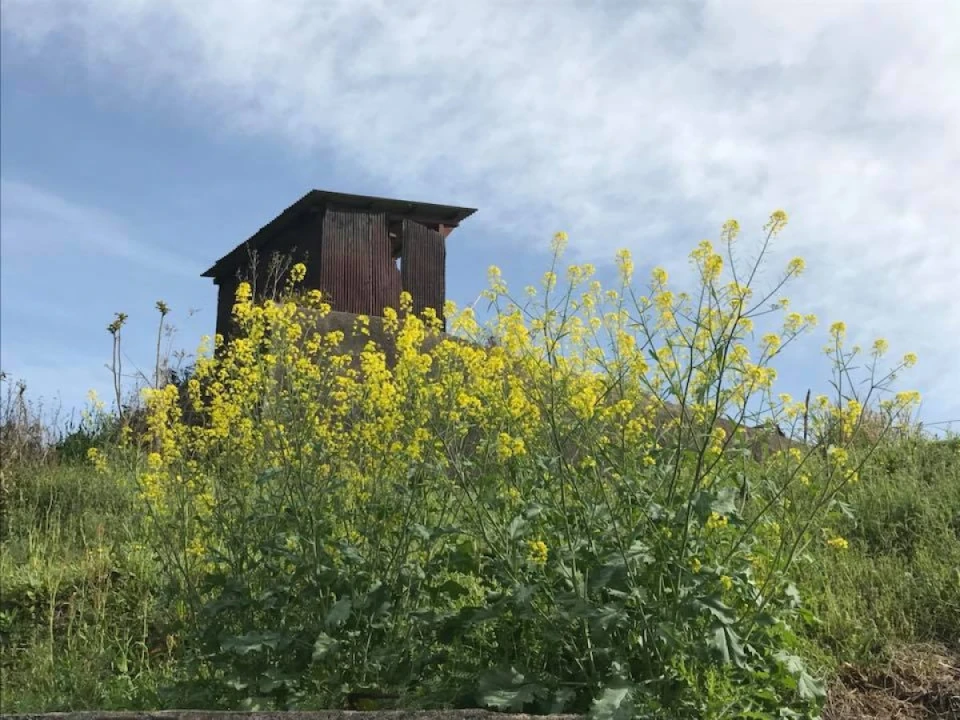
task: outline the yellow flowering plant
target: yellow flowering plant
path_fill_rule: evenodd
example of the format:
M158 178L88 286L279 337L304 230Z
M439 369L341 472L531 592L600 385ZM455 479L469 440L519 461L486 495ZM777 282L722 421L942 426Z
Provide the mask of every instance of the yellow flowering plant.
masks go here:
M482 324L473 308L443 307L449 336L434 309L415 316L409 294L380 318L361 317L341 328L321 293L298 289L306 271L294 264L284 294L257 302L251 285L240 283L234 309L235 337L202 348L189 382L147 391L149 452L131 447L140 493L171 585L187 600L183 621L209 706L237 707L254 700L286 708L305 702L340 703L343 687L378 686L443 701L452 691L504 710L584 712L610 701L613 687L629 688L617 705L642 713L714 706L695 678L724 677L730 712L816 707L821 691L792 652L796 642L786 622L799 606L787 572L814 532L843 510L836 504L860 457L842 441L829 454L802 443L770 444L768 430L745 427L757 404L772 422L795 427L811 411L774 392L775 371L765 364L815 323L778 302L784 326L752 355L753 321L804 266L795 260L773 289L757 298L749 285L787 215L778 210L771 218L757 265L740 270L733 255L739 225L730 220L722 229L726 259L705 240L690 254L701 286L693 293L674 291L665 270L655 268L644 291L634 289L631 253L617 253L618 282L604 289L590 264L560 269L566 235L554 238L552 261L539 286L514 299L497 267L489 272L489 320ZM860 405L813 407L814 425L839 412L848 429L856 426Z

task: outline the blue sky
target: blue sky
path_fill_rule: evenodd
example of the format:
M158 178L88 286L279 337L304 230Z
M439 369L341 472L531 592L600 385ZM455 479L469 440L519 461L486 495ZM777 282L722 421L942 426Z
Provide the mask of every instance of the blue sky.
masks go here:
M887 337L893 357L914 350L921 361L899 384L923 392L922 417L929 422L960 419L960 304L956 300L960 263L960 5L949 1L820 3L718 2L389 2L373 1L6 0L2 6L0 186L0 367L26 382L31 396L77 408L91 387L108 396L110 340L105 328L117 310L130 314L125 337L130 366L150 367L158 298L174 307L175 347L191 350L214 326L215 288L199 273L312 187L480 208L448 241L448 293L461 304L473 301L485 284L486 266L497 263L518 290L544 272L552 232L569 231L572 257L608 269L617 247L633 249L642 278L657 264L689 288L687 253L732 215L745 228L741 241L755 248L768 213L783 206L792 218L759 282L762 289L794 255L804 256L809 270L788 292L795 309L818 314L822 327L777 363L783 391L826 390L830 366L820 353L830 321L845 320L854 343Z

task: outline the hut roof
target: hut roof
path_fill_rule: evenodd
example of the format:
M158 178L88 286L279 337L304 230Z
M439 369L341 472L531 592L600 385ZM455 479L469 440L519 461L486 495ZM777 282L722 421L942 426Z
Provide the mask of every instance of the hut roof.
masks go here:
M234 248L203 273L202 277L220 278L231 271L251 250L261 250L284 229L303 216L320 211L328 205L344 208L386 213L430 225L437 224L454 227L474 213L477 209L420 202L341 193L314 189L308 192L248 239Z

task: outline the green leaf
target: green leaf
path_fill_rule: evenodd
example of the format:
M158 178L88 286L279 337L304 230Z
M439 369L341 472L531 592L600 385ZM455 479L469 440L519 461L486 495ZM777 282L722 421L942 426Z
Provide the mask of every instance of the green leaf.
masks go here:
M793 608L800 606L801 602L801 597L799 591L793 583L789 583L785 589L784 593L788 600L788 607Z
M560 688L555 693L548 710L548 714L562 714L568 708L570 704L576 697L576 692L570 688Z
M628 549L626 554L628 559L642 562L644 564L649 565L654 563L657 558L651 553L649 545L640 540L635 540Z
M526 519L532 519L542 514L544 507L542 504L534 502L530 502L526 507L523 514Z
M617 557L613 557L611 561L590 571L589 576L589 587L591 591L596 591L602 588L606 590L613 582L615 576L618 581L614 584L618 587L624 587L623 579L626 573L625 567L621 558Z
M516 540L522 536L522 532L527 523L523 515L517 515L511 522L507 529L508 536L512 540Z
M786 671L792 675L796 675L805 670L805 666L803 662L798 656L782 651L775 653L775 659L783 666Z
M732 664L742 667L744 663L745 655L738 635L730 626L722 624L715 624L708 639L708 645L718 656L724 664Z
M807 700L821 699L825 697L825 689L824 685L811 676L806 669L806 665L800 657L780 650L774 657L797 682L797 689L802 699Z
M411 533L424 541L427 541L431 539L431 531L423 525L419 523L415 523L410 526Z
M824 684L814 678L805 671L802 671L797 678L797 685L798 691L802 699L809 700L820 700L826 697L826 692Z
M352 604L350 598L342 598L332 606L325 619L325 623L327 627L336 627L344 623L350 616L352 608Z
M282 468L269 468L258 475L255 481L256 485L261 486L267 483L276 476L282 473Z
M594 699L589 716L591 720L628 720L632 715L631 686L624 682L619 682L605 688L599 697Z
M716 492L701 491L696 494L694 501L695 510L701 519L705 519L713 512L726 516L735 516L737 509L736 503L737 495L736 491L730 487L725 487Z
M478 700L482 705L510 712L519 712L527 704L547 695L547 689L537 683L525 682L525 677L513 668L509 670L493 670L482 676L478 684Z
M598 634L602 631L606 631L609 626L613 625L614 627L625 625L628 621L627 614L618 608L607 606L602 606L591 611L588 617L590 627Z
M836 503L839 508L844 516L855 523L856 523L856 516L853 507L849 504L845 502L837 500Z
M452 579L448 579L448 580L435 589L438 593L446 596L452 599L457 599L469 594L470 590L465 587L461 584Z
M222 642L221 647L223 651L240 655L244 655L254 652L261 652L264 648L275 649L280 641L281 637L278 633L272 632L259 633L253 632L242 635L229 638Z
M724 603L719 595L716 594L697 599L694 603L700 608L709 611L722 624L726 626L732 625L736 619L736 615L733 609Z
M312 657L315 662L322 659L336 648L337 643L338 642L325 633L320 633L314 644Z
M529 606L532 599L535 593L535 588L529 585L523 584L517 584L512 589L510 599L513 604L518 607L524 607Z

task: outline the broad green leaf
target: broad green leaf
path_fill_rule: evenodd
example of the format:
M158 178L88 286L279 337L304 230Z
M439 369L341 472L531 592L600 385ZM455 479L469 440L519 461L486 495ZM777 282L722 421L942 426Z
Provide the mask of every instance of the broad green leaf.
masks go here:
M548 710L548 714L561 714L565 712L576 696L576 692L570 688L560 688L555 692Z
M802 699L809 700L822 699L825 695L825 687L807 672L806 665L800 657L786 652L781 651L775 654L775 658L784 668L788 673L796 679L798 691Z
M614 557L607 563L591 570L589 574L589 586L592 592L607 587L612 584L615 576L620 581L625 574L625 567L621 558ZM622 587L622 582L615 582L616 586Z
M805 671L802 671L797 678L797 685L799 693L802 699L809 700L822 699L826 697L826 691L824 685L819 681L814 678Z
M526 519L532 519L538 516L543 512L544 508L542 504L534 502L530 502L526 507L523 514Z
M223 642L221 646L224 651L240 655L244 655L254 652L261 652L264 648L275 649L281 638L279 634L274 632L259 633L251 632L243 635L229 638Z
M697 606L710 612L722 625L730 625L734 623L736 619L736 615L733 609L724 603L719 595L716 594L703 597L694 602Z
M512 540L516 540L522 536L522 532L527 523L523 515L518 515L512 520L507 529L508 537Z
M455 599L468 595L470 591L461 584L452 579L449 579L437 588L437 592L450 598Z
M648 565L653 563L656 559L650 550L650 546L640 540L635 540L631 545L626 553L629 559L641 562Z
M706 491L701 491L696 494L694 501L695 510L701 519L705 519L713 512L726 516L735 516L737 511L736 503L737 495L733 488L725 487L716 492Z
M745 656L739 637L729 625L715 624L712 629L707 644L725 664L734 664L742 667Z
M327 655L334 650L338 642L325 633L320 633L314 643L312 658L315 661L321 660Z
M632 715L631 687L627 683L621 682L605 688L599 697L594 700L589 714L590 720L628 720Z
M431 531L423 525L419 523L413 523L410 527L412 534L424 541L431 540Z
M524 705L547 695L547 689L537 683L525 682L525 677L513 668L507 670L492 670L482 676L478 684L478 699L482 705L510 712L517 712L523 709Z
M352 604L350 598L342 598L332 606L325 619L325 623L327 627L336 627L342 624L349 618L352 608Z
M535 589L532 586L524 584L519 584L514 587L510 597L513 604L517 606L528 606L535 593Z

